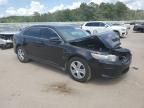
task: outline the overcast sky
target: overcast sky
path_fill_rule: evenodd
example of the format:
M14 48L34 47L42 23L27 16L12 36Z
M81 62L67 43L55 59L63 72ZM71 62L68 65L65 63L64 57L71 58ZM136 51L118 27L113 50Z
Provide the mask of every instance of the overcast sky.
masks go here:
M114 3L118 1L118 0L0 0L0 17L14 15L31 15L36 11L41 13L50 12L54 12L58 10L67 9L73 9L79 7L82 2L88 3L93 2L97 3L98 4L102 3L100 2L105 2ZM125 3L129 8L134 9L144 9L144 0L119 0L120 1Z

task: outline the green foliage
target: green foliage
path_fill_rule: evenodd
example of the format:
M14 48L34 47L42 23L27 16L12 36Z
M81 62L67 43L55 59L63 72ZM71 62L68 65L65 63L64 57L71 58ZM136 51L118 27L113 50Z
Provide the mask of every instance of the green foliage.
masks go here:
M35 13L31 16L12 16L8 17L0 18L0 23L6 23L23 22L55 22L59 21L63 22L70 21L84 21L101 20L140 20L144 19L144 10L130 10L124 3L120 2L114 3L116 4L108 3L102 3L99 5L92 2L93 3L88 4L84 3L81 4L79 8L71 10L67 9L59 11L57 11L53 13L49 13L41 14L37 12L33 12Z

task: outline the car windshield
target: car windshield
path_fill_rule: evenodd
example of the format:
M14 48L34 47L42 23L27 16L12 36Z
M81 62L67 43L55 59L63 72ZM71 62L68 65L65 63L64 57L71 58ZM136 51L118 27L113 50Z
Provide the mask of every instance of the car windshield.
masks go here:
M67 41L71 41L76 40L82 38L89 37L90 35L90 34L83 30L79 28L71 27L59 27L57 28L58 32L60 32L65 40Z
M110 48L115 48L119 47L121 43L120 44L120 39L118 35L116 33L112 32L108 32L106 33L102 33L96 36L98 36L98 37L104 44Z

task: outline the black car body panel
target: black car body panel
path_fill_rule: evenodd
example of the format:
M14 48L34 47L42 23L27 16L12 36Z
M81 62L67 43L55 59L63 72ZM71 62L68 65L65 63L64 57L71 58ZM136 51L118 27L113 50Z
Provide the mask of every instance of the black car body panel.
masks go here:
M115 35L112 33L114 32L108 32L101 34L99 34L96 36L90 36L86 38L82 38L70 41L66 41L61 33L57 30L57 26L49 25L47 26L33 26L31 27L42 28L48 28L52 30L58 35L59 39L56 38L52 39L46 39L38 36L38 37L24 35L25 30L14 36L14 47L15 53L18 46L22 46L25 50L27 54L28 57L36 60L41 61L47 62L63 69L66 69L67 62L73 57L79 57L85 60L89 65L91 69L91 71L97 75L106 75L110 77L114 77L116 76L124 73L124 71L128 69L130 65L132 57L130 50L126 49L120 47L120 42L116 35L116 37L111 36L111 41L116 42L115 47L111 45L108 45L111 43L104 41L101 37L101 35L103 35L107 36L107 34ZM100 52L106 54L114 54L120 58L117 62L109 62L98 60L92 57L91 53L93 52ZM59 26L62 27L66 27L68 28L70 26ZM25 29L29 29L31 28L27 28Z
M144 23L140 24L136 24L133 29L135 31L140 32L144 32Z

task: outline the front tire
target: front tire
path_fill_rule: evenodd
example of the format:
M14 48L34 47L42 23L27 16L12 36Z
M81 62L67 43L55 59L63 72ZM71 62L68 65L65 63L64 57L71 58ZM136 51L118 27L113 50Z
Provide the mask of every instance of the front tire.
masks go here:
M25 50L21 47L20 46L18 47L16 53L17 51L17 57L20 62L24 63L29 62L29 60L26 56L26 54Z
M90 67L89 66L85 60L78 57L73 57L75 58L70 59L68 65L68 70L71 77L75 80L79 82L86 82L90 80L92 76Z

